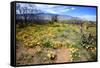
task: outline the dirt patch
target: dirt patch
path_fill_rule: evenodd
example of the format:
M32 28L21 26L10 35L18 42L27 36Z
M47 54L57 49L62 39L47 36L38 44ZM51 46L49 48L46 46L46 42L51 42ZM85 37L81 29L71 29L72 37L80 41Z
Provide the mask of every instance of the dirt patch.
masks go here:
M70 62L71 57L70 56L71 53L70 52L68 48L60 48L62 49L58 49L56 50L57 58L55 61L57 63Z
M70 54L71 54L69 49L67 48L60 48L56 49L50 48L46 48L39 46L38 46L31 48L27 48L21 43L17 43L18 47L17 45L16 54L17 58L16 56L16 62L18 65L31 64L38 64L53 63L57 63L70 62L71 56L70 58ZM53 60L49 58L48 57L49 52L53 52L55 54L53 55L57 55L56 56Z

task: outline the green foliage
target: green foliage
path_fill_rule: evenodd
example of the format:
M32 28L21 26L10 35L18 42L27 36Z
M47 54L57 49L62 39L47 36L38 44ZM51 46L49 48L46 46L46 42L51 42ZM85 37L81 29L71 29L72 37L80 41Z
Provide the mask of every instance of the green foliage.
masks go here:
M88 51L91 57L89 60L96 60L96 29L95 24L86 23L82 24L84 25L82 37L81 35L81 44L85 50L86 49Z
M52 43L50 40L47 40L42 44L46 47L52 47L53 44Z
M74 52L73 54L72 52L72 57L73 57L72 61L75 62L80 60L80 56L79 52Z
M60 25L58 24L54 24L56 25L52 25L52 27L60 27Z
M65 49L65 47L69 49L70 49L71 53L71 61L74 62L80 61L83 54L82 54L84 50L87 52L88 52L89 56L91 56L90 58L86 59L87 61L90 60L95 60L96 58L96 29L95 24L83 23L82 26L75 24L69 24L59 23L55 23L51 21L49 22L51 23L42 25L38 24L31 24L27 25L24 27L22 27L18 24L16 27L16 40L23 43L24 47L28 48L32 48L32 49L36 50L36 54L33 55L38 58L39 58L37 62L42 63L51 63L55 60L50 60L52 59L50 58L54 59L53 58L55 59L55 54L49 53L51 54L46 53L46 51L42 51L42 49L41 48L50 49L48 48L53 49L59 49L64 47ZM32 58L31 55L25 56L27 55L23 54L19 57L19 62L23 57L26 60L30 60ZM35 48L38 46L40 46L40 48ZM87 57L86 53L85 55L83 56ZM65 20L64 22L66 22ZM69 22L68 20L67 22ZM81 26L81 30L80 28ZM49 59L48 57L49 55Z

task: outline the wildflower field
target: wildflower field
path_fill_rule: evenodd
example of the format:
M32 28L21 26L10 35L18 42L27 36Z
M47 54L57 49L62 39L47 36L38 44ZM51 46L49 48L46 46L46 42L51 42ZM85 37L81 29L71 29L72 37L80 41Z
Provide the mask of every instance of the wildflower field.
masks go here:
M20 24L16 24L16 57L16 62L18 65L33 64L40 64L57 63L63 63L72 62L89 61L95 61L96 59L96 24L92 23L88 23L84 22L82 25L78 24L68 24L62 23L44 24L33 24L35 23L24 24L22 25L26 25L24 27L20 27Z

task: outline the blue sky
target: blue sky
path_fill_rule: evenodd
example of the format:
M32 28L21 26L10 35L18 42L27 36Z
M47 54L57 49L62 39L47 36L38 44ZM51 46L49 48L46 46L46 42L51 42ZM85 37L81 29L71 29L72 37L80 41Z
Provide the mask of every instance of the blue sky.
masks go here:
M62 15L68 15L76 17L79 17L83 19L89 20L96 21L96 8L94 7L89 7L75 6L71 6L57 5L53 5L39 4L34 4L35 7L40 10L44 12L45 13L59 14ZM28 6L26 7L30 8L29 5L29 4L24 3L23 5L22 3L20 4L23 8L23 6ZM31 5L33 5L32 3Z

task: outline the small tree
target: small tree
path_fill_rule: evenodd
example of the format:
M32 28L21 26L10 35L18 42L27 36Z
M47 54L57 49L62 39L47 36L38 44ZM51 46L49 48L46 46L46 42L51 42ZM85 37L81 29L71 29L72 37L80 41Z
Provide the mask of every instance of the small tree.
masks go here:
M56 15L55 14L52 18L52 23L59 21L58 20L58 16Z

